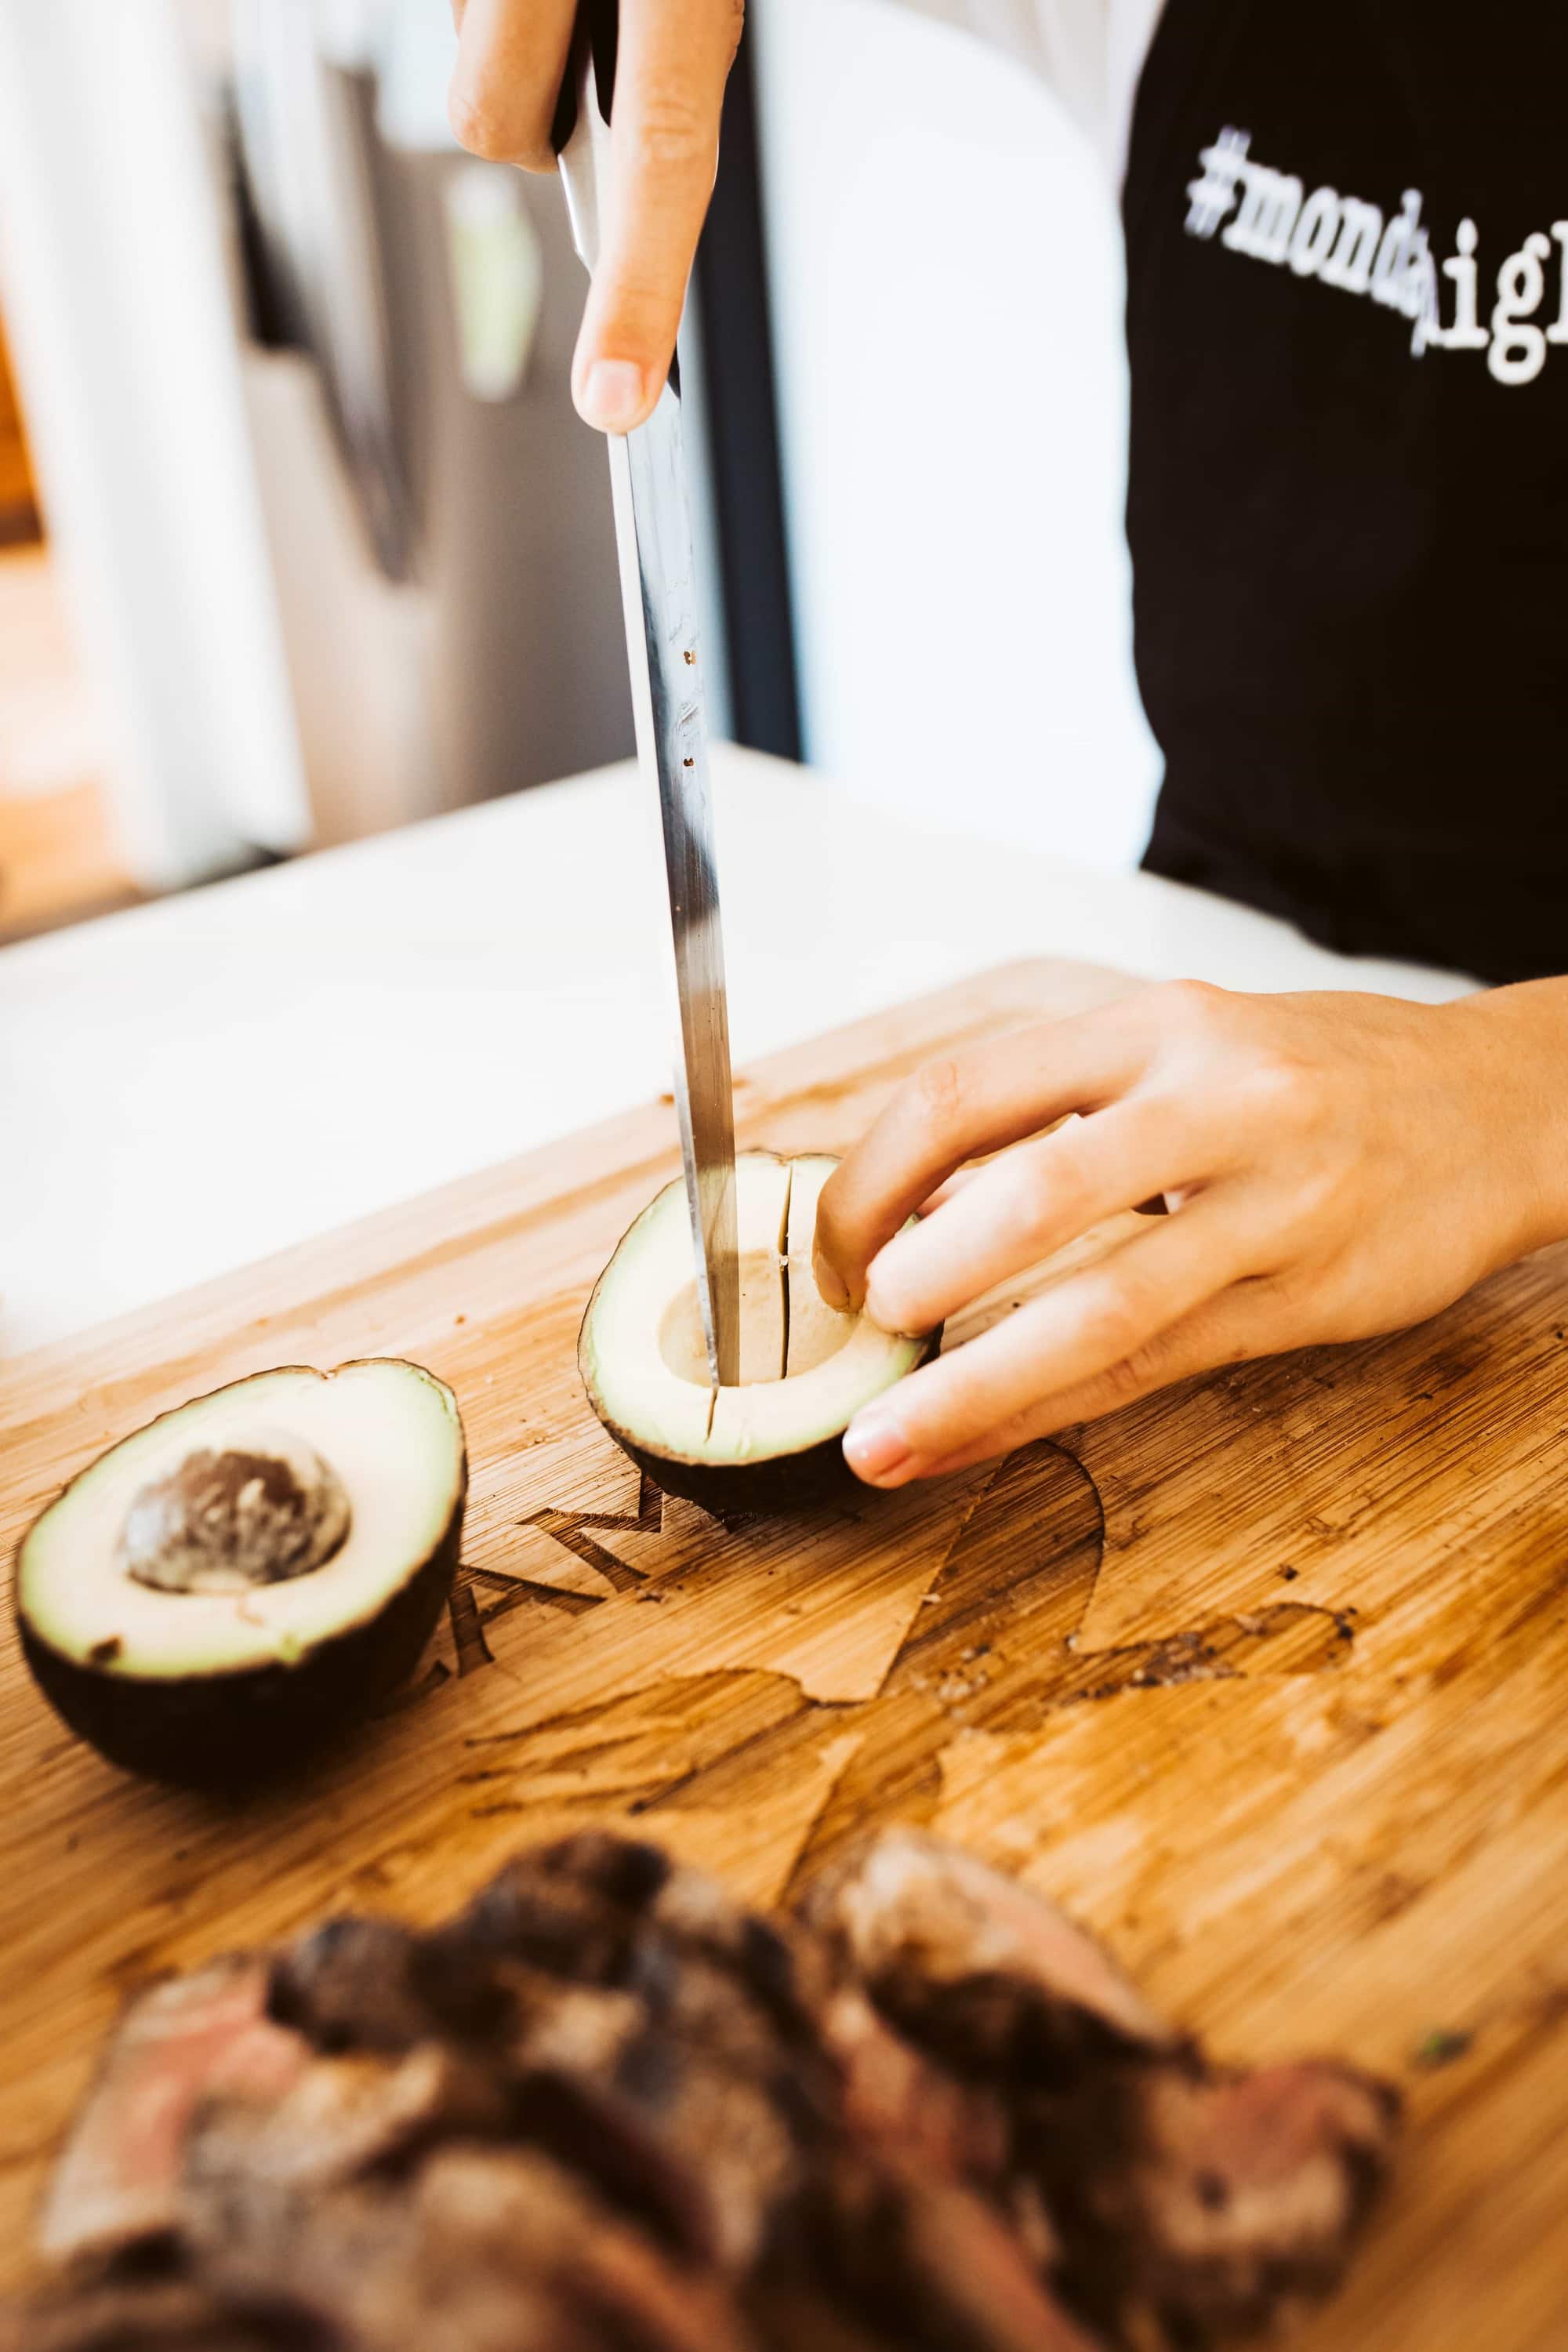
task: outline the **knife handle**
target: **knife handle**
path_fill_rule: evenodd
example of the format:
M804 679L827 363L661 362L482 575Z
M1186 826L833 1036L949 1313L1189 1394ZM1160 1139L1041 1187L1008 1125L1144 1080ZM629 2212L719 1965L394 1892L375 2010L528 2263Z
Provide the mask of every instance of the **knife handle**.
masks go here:
M606 125L611 120L618 45L618 0L581 0L566 69L558 97L552 130L552 149L558 158L570 142L577 123L586 58L591 58L600 111Z

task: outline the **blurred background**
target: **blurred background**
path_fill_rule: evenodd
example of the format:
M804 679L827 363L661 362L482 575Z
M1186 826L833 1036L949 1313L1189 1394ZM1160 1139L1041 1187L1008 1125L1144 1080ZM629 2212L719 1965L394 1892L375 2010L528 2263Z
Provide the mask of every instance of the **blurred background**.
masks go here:
M632 748L605 454L572 412L566 380L584 288L556 184L462 156L444 121L452 33L443 0L0 0L0 940L605 763ZM1131 677L1121 512L1124 424L1119 245L1108 168L1046 94L980 47L886 0L753 0L683 352L713 731L823 767L848 793L929 824L1121 867L1142 849L1157 770Z

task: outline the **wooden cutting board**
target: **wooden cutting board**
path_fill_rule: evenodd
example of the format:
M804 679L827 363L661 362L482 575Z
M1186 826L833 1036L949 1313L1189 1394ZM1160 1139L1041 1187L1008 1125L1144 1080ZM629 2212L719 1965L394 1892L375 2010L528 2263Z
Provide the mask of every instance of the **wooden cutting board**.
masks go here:
M240 1809L132 1784L68 1737L33 1692L7 1625L0 1672L0 2003L7 2092L0 2105L0 2245L14 2278L41 2173L121 1994L151 1972L291 1929L332 1906L394 1906L426 1917L455 1903L517 1844L594 1818L626 1817L762 1901L778 1897L854 1833L898 1816L926 1822L1053 1893L1104 1936L1154 2000L1238 2061L1334 2050L1405 2084L1413 2123L1402 2180L1347 2294L1302 2339L1320 2352L1563 2352L1568 2319L1568 1248L1532 1259L1413 1334L1225 1372L1023 1451L1001 1467L805 1521L724 1528L645 1488L586 1413L574 1346L585 1294L619 1234L675 1165L673 1113L656 1104L19 1365L0 1381L0 1538L6 1548L65 1476L151 1413L271 1364L407 1353L454 1384L468 1427L473 1475L464 1571L449 1619L416 1686L384 1721L302 1788ZM741 1139L792 1151L847 1144L897 1078L960 1041L1114 992L1110 975L1034 963L991 974L742 1073Z

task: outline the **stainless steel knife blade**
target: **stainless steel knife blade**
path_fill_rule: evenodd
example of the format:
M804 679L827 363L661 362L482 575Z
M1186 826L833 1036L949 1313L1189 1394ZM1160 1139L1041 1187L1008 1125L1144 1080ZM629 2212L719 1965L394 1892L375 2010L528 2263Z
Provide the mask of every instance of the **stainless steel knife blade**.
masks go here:
M627 436L609 436L610 466L638 758L644 785L657 799L678 1020L675 1090L694 1247L698 1297L711 1378L720 1386L739 1382L740 1297L731 1065L698 637L692 532L682 443L678 375L673 372L651 418ZM603 10L580 12L566 95L575 117L558 153L577 250L592 274L599 247L599 188L609 167L607 115L600 103L591 15L606 21Z

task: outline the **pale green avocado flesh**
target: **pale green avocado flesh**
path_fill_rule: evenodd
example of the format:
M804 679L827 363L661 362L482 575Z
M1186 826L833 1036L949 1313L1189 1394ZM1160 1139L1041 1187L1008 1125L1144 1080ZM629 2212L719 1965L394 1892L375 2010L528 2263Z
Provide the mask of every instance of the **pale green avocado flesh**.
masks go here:
M579 1337L579 1364L590 1401L607 1430L661 1486L720 1511L776 1510L821 1501L826 1493L854 1488L838 1441L857 1412L932 1354L941 1334L914 1339L885 1332L863 1316L838 1313L821 1299L811 1265L818 1196L837 1161L816 1155L789 1160L755 1151L737 1160L737 1211L742 1295L741 1380L733 1387L712 1387L701 1333L685 1183L679 1179L659 1193L625 1235L595 1288Z
M79 1475L26 1533L17 1557L14 1601L26 1653L41 1686L70 1725L117 1761L160 1777L221 1784L289 1768L310 1747L374 1708L413 1664L437 1621L455 1574L468 1474L463 1433L452 1391L420 1366L387 1360L348 1364L329 1374L299 1366L257 1375L184 1405L120 1442Z

